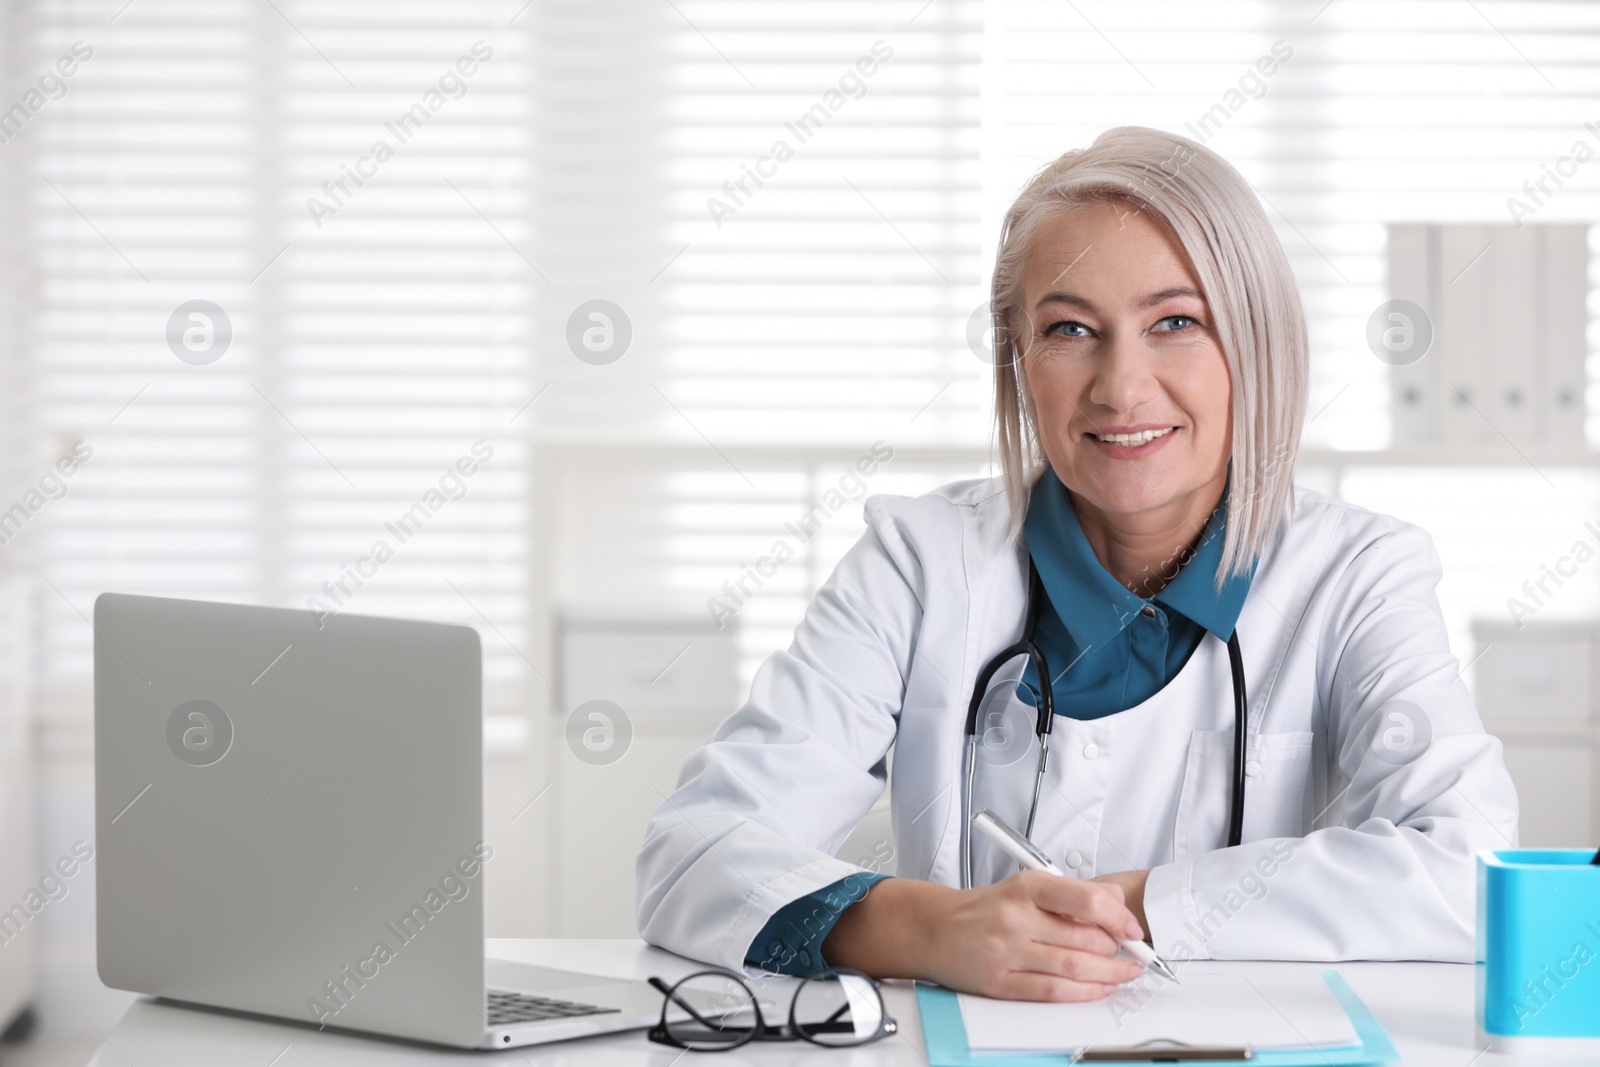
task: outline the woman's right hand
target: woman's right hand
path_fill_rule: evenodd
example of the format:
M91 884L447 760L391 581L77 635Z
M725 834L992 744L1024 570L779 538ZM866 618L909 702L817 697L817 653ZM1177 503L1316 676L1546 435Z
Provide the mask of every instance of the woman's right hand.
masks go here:
M1118 937L1143 939L1144 934L1117 886L1025 870L989 886L964 890L896 877L875 884L864 898L844 911L822 948L829 964L853 967L873 976L929 979L951 989L1007 999L1046 1001L1096 1000L1144 972L1138 962L1116 957Z

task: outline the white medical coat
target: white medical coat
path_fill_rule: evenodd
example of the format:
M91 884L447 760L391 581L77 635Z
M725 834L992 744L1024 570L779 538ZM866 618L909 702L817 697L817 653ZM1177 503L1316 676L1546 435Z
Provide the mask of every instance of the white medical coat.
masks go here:
M1077 876L1150 868L1144 905L1155 950L1176 959L1474 959L1475 851L1516 845L1517 801L1498 740L1485 733L1450 650L1435 593L1442 569L1429 536L1418 527L1301 489L1265 549L1237 624L1249 697L1244 843L1224 848L1231 792L1234 711L1226 647L1208 635L1177 677L1149 700L1123 712L1088 721L1057 715L1034 840ZM1026 547L1011 541L1006 497L997 479L956 482L917 498L873 496L864 503L868 529L816 595L787 650L773 654L757 671L749 698L683 766L677 788L655 813L637 860L637 920L645 940L689 957L740 969L752 940L778 908L861 869L834 854L886 787L892 745L892 844L898 875L959 886L963 727L975 677L989 659L1021 636L1026 598ZM980 761L978 798L1020 827L1026 816L1035 762L1032 752L1007 765ZM982 856L980 883L1013 871L991 853Z

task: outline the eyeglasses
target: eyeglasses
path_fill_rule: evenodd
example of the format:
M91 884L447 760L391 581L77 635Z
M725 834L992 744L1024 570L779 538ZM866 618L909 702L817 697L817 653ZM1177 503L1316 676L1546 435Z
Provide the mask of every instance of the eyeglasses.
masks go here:
M829 1048L862 1045L898 1031L898 1025L886 1012L878 981L859 972L841 968L820 971L802 980L791 1001L787 1025L773 1026L765 1022L758 999L747 983L731 971L711 970L694 973L670 985L656 976L648 982L665 996L660 1021L647 1033L650 1041L694 1051L726 1051L754 1041L782 1041L803 1040Z

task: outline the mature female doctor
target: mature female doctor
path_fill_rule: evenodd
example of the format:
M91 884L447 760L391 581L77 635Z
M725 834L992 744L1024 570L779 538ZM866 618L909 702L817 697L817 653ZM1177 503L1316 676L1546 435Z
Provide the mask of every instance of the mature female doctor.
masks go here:
M1484 733L1449 647L1435 594L1441 564L1422 529L1291 485L1307 399L1308 347L1303 311L1285 254L1251 190L1232 166L1195 142L1150 129L1118 128L1049 165L1027 187L1006 216L993 279L998 435L1004 478L954 483L914 499L875 496L866 502L867 529L812 602L790 645L759 668L747 703L685 762L678 787L655 814L637 861L639 925L649 942L707 962L799 974L834 965L1014 999L1095 999L1141 973L1113 938L1144 937L1167 959L1473 959L1475 850L1515 844L1517 805L1498 741ZM832 855L886 786L892 746L893 879ZM1076 878L1021 871L967 824L985 806L1021 829Z

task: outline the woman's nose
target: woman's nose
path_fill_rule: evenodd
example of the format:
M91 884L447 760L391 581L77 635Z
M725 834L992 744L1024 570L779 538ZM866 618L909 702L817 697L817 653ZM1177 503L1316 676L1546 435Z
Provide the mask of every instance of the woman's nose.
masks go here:
M1117 330L1102 345L1088 399L1098 408L1123 413L1130 412L1154 396L1158 389L1147 351L1134 335Z

